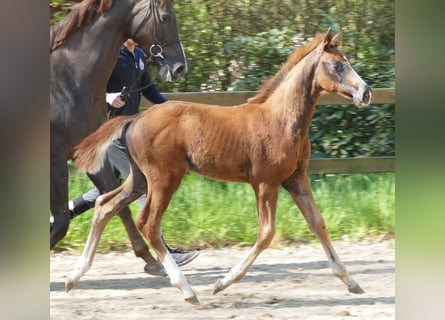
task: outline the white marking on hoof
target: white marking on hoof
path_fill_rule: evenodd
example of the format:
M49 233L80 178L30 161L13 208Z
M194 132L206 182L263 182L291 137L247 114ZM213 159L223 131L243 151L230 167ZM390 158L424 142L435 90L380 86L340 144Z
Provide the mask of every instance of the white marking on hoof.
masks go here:
M73 290L73 288L77 282L76 280L76 282L72 279L71 275L69 275L66 277L65 284L65 290L67 294L72 288Z
M224 283L224 279L223 278L219 278L215 283L213 291L213 295L214 295L219 292L223 290L229 286Z
M194 294L188 297L185 296L187 295L184 295L184 297L185 301L194 305L200 305L200 303L195 293L193 291L192 293Z

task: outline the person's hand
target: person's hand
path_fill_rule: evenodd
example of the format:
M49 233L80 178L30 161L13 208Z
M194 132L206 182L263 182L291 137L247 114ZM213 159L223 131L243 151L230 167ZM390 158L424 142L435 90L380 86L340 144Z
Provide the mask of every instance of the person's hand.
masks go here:
M106 93L106 102L115 108L120 108L124 106L125 104L121 97L121 93L119 92L115 93Z

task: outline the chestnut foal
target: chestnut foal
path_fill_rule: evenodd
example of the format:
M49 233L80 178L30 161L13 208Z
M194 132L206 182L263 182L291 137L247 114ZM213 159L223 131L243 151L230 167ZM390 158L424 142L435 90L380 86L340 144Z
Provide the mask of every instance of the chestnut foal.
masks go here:
M341 32L334 37L329 29L324 35L318 34L313 41L295 51L277 73L262 86L256 96L239 106L226 107L177 101L172 101L152 107L135 117L120 117L107 122L78 146L75 155L75 163L80 169L90 173L101 169L108 144L126 129L126 141L132 161L131 174L124 184L112 191L103 195L97 200L92 227L85 248L74 269L66 278L66 291L71 290L91 265L101 233L112 216L143 193L147 193L147 200L137 219L137 226L149 242L167 272L172 284L183 292L184 299L193 304L199 304L198 298L182 272L175 263L161 239L160 227L162 216L185 174L189 170L213 179L250 183L256 195L259 225L256 243L246 257L214 284L214 294L243 278L259 254L269 246L275 233L275 220L278 191L281 185L290 193L306 220L311 230L319 239L324 249L334 274L344 282L350 292L359 293L364 292L350 275L333 248L322 216L314 201L306 172L310 156L309 129L318 97L324 92L333 92L352 99L358 107L368 105L371 99L371 89L352 68L345 56L338 49L341 39Z

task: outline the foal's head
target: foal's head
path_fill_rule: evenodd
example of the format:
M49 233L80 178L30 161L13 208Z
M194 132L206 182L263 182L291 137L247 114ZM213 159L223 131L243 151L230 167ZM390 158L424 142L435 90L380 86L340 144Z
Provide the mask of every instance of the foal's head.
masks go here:
M323 91L339 94L348 98L352 99L357 106L365 106L369 104L371 100L372 93L371 89L354 70L347 59L338 49L341 42L342 35L340 31L336 36L332 35L331 29L329 29L317 49L321 56L315 74L315 84Z

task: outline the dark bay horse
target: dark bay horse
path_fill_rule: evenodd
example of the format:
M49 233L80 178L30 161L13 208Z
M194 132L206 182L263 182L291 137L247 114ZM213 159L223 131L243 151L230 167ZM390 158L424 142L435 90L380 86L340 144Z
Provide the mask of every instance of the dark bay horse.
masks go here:
M318 237L324 249L334 274L344 282L350 292L360 293L364 292L350 275L332 246L324 220L314 201L309 180L306 173L310 156L309 129L319 95L325 92L332 92L352 99L358 107L368 105L371 100L371 89L353 69L347 59L338 49L341 39L341 32L334 37L329 29L325 35L319 34L309 43L295 51L277 73L261 87L258 94L240 106L226 107L176 101L154 106L136 117L121 117L108 122L87 138L78 146L74 156L76 166L87 172L95 172L102 167L105 147L127 127L126 140L132 160L131 176L119 187L97 199L92 226L84 251L66 280L66 290L70 291L91 265L98 241L105 226L113 215L143 193L147 193L147 201L137 219L137 226L148 240L169 275L171 283L182 291L186 301L195 304L199 303L197 296L161 240L160 227L163 214L186 172L190 170L213 179L248 183L253 187L256 197L259 225L257 240L250 253L223 278L217 280L214 287L214 294L242 279L258 255L269 246L275 233L275 221L278 192L280 185L290 193L307 222L311 231Z
M54 220L50 236L50 248L54 247L57 242L64 237L68 229L70 219L68 207L68 170L67 161L72 157L73 149L81 140L100 126L106 119L107 109L105 99L106 85L117 60L120 48L126 39L133 38L141 47L159 66L159 75L162 80L171 81L186 73L187 69L186 59L179 36L176 18L171 0L129 0L125 1L103 0L85 0L73 7L65 17L50 30L50 160L51 176L50 207ZM160 270L160 264L155 261L137 230L128 208L121 208L120 216L130 237L136 255L142 258L149 264ZM112 190L119 185L109 164L107 162L100 172L89 176L101 192Z

